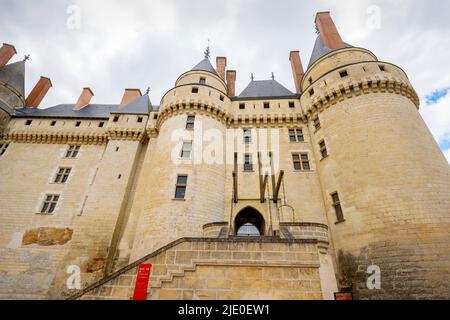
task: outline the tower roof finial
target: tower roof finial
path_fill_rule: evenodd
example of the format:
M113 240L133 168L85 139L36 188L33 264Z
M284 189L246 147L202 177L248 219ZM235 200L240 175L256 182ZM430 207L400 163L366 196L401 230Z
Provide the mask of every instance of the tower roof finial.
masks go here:
M30 54L26 54L24 57L23 61L25 62L29 60L30 58Z
M254 75L255 74L251 73L251 81L254 81Z
M273 72L271 74L272 80L275 80L275 76Z
M204 53L205 55L205 59L209 59L210 57L210 41L208 38L208 44L206 49Z

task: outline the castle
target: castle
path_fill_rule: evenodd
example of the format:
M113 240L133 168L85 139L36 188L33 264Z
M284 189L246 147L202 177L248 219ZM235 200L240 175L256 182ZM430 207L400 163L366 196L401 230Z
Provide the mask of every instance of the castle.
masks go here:
M26 98L24 89L25 61L8 63L16 53L13 45L3 44L0 54L0 299L132 299L137 271L141 264L152 264L147 299L333 299L336 292L352 292L355 299L450 299L450 167L418 112L419 99L404 71L396 65L379 61L371 51L344 43L328 11L316 14L318 35L308 67L304 70L298 50L289 55L296 92L291 92L273 78L262 81L252 80L241 94L235 94L236 71L228 70L226 57L217 57L215 68L210 64L208 49L204 59L192 69L182 73L157 107L138 89L126 89L120 105L91 104L92 90L85 87L76 103L38 108L53 83L43 76ZM68 285L74 270L79 272L80 287Z

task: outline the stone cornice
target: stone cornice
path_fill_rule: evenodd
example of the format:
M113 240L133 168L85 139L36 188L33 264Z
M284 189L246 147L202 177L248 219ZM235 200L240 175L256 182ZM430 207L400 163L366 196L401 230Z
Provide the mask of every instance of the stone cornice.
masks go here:
M416 92L412 87L410 83L404 80L390 76L385 76L381 77L377 76L370 76L357 80L341 83L323 92L318 91L310 103L304 107L307 119L317 112L322 112L324 109L343 101L349 99L360 96L364 94L377 93L390 93L404 96L411 100L418 109L421 102Z
M108 136L104 133L71 132L56 132L34 131L28 131L22 130L20 131L14 131L5 133L1 138L3 140L21 143L30 143L63 144L73 143L86 144L107 144Z
M108 131L108 138L112 140L122 140L135 141L139 141L141 142L147 137L145 133L146 131L145 129L131 128L110 128Z

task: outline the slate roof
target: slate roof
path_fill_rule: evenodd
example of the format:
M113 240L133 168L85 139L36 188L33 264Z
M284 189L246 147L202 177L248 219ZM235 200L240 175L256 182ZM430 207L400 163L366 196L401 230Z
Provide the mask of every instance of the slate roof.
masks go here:
M126 114L147 115L154 110L151 104L148 95L144 95L123 108L119 108L119 104L91 104L78 111L74 111L75 104L63 104L44 109L21 108L15 110L14 117L29 117L52 118L75 118L84 119L88 118L101 119L108 119L112 113L115 114Z
M316 40L312 53L308 66L308 68L312 66L317 60L331 52L333 51L327 47L325 47L321 38L319 34ZM352 46L346 43L344 43L346 47L347 48L353 47Z
M286 97L295 96L295 94L286 88L275 80L262 80L258 81L251 81L249 84L237 98L267 98Z
M205 58L196 65L191 71L207 71L212 73L218 76L218 74L214 67L212 65L208 58Z
M0 81L4 82L15 88L23 97L25 94L25 61L20 61L15 63L9 64L1 68L0 69Z

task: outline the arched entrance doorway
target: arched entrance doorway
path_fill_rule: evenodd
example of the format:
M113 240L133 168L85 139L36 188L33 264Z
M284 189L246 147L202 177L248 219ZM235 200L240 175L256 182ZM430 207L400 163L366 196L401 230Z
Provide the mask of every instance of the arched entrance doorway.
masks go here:
M238 214L235 219L235 225L234 225L237 236L250 237L256 237L264 235L265 227L265 222L263 217L255 208L247 207Z

